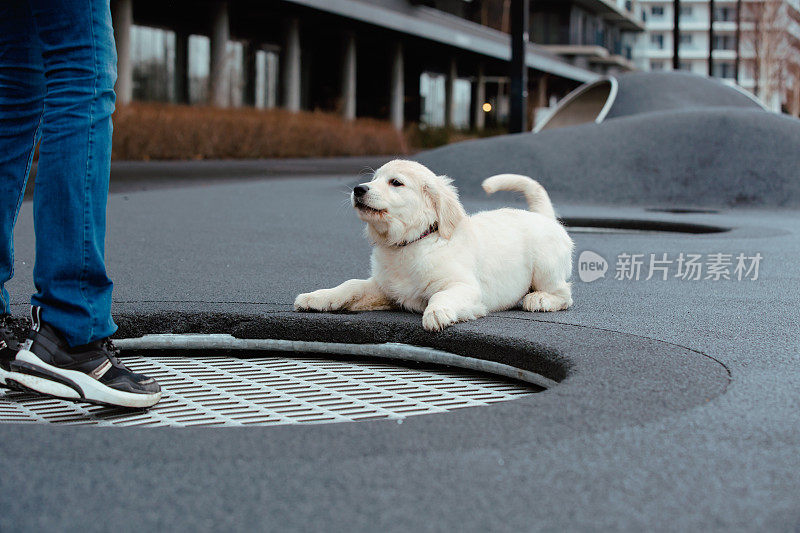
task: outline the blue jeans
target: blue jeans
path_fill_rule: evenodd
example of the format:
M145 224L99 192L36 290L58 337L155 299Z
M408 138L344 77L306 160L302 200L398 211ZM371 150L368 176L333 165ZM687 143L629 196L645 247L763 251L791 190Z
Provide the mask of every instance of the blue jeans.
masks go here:
M78 346L109 336L116 330L111 314L112 281L107 276L104 261L107 199L109 182L113 111L115 103L116 53L108 0L0 0L0 312L10 312L10 297L4 285L13 277L13 229L19 212L36 142L41 141L33 205L36 240L34 279L36 292L30 303L42 307L42 318L62 333L70 345Z

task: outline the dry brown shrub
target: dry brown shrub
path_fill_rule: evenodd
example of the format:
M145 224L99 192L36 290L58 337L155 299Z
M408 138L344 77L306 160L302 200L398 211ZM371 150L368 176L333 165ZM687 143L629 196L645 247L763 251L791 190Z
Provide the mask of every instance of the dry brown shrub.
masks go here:
M135 103L127 106L119 106L114 116L113 159L123 160L210 159L316 157L359 155L405 154L410 151L402 133L396 131L388 122L371 119L359 119L348 123L335 113L307 112L292 113L281 109L261 110L250 108L222 109L209 107L143 103Z

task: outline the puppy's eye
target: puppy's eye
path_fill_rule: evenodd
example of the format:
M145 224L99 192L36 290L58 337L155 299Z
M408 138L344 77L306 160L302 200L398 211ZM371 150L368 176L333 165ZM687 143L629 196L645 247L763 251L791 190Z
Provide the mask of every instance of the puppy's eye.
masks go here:
M397 179L391 179L388 183L394 187L401 187L405 185Z

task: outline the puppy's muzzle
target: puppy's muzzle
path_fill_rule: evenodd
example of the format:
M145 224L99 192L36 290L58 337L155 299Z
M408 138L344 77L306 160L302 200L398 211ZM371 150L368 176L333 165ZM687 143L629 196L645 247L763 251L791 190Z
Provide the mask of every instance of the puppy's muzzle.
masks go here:
M358 185L353 189L353 193L355 198L360 198L364 196L369 190L369 187L366 185Z

